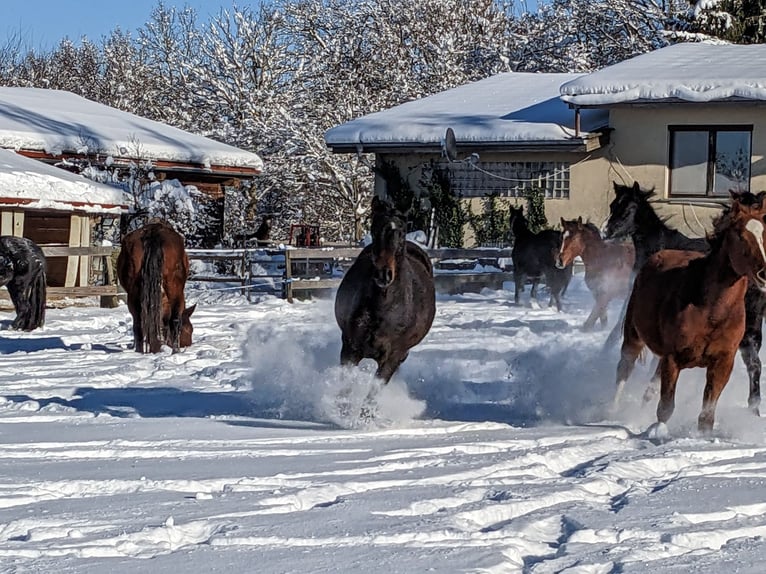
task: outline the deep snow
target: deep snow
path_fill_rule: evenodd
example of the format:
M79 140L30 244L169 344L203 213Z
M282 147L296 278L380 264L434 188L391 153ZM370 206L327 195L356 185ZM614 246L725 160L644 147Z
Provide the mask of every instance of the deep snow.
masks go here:
M565 298L565 312L536 307L512 305L512 290L438 297L435 326L379 397L378 419L368 424L344 413L338 397L346 390L353 412L371 384L371 363L349 371L336 367L340 345L330 299L290 304L271 297L252 304L232 292L188 290L188 300L197 302L194 345L182 353L141 356L128 349L131 338L128 310L77 306L49 310L46 327L29 334L8 330L14 313L0 311L0 572L257 572L471 573L763 572L766 525L766 423L746 412L746 376L740 359L720 404L714 437L699 437L695 430L704 373L683 372L669 442L655 444L641 434L654 419L653 407L639 403L649 365L640 366L619 412L609 416L605 406L612 398L617 350L601 352L606 330L585 335L579 329L592 302L578 275Z

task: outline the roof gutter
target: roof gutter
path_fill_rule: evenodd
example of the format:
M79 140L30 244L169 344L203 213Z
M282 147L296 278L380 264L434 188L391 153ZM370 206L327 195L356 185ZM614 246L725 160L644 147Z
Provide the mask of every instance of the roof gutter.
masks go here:
M603 146L603 133L593 132L585 136L581 135L568 140L506 142L456 142L462 154L475 151L512 152L588 152ZM339 142L326 144L331 151L336 154L361 153L393 154L400 153L440 154L443 150L440 142L395 142L381 143Z

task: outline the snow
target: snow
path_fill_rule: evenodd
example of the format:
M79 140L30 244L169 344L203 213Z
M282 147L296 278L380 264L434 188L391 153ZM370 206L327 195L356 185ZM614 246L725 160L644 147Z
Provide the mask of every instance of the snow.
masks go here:
M36 208L73 209L72 203L77 204L79 210L102 212L119 212L126 203L122 189L99 183L57 167L51 166L40 161L24 157L10 150L0 148L0 195L4 206L22 205L26 208ZM20 200L16 204L13 200Z
M0 148L42 150L51 155L59 155L63 152L96 153L109 156L181 162L198 164L208 167L215 166L246 167L260 170L264 167L261 158L256 154L92 101L67 91L34 88L0 87Z
M587 106L604 106L628 102L678 100L701 103L718 101L734 98L759 101L766 100L766 44L738 45L700 42L702 43L681 43L643 54L567 82L561 86L562 100L571 104Z
M574 112L559 99L559 88L563 83L578 78L580 74L546 73L504 73L356 119L328 130L324 136L329 147L359 144L370 146L393 144L441 144L448 127L453 128L457 143L479 143L483 144L564 142L578 139L574 130ZM580 137L587 137L588 133L606 125L608 118L607 113L597 110L589 110L582 114L581 124L583 132Z
M28 334L9 330L13 312L0 312L0 558L5 571L74 573L333 572L568 573L763 572L766 529L766 422L746 412L747 381L740 359L722 398L713 437L696 435L704 372L683 371L675 415L657 441L644 434L654 420L654 405L642 406L640 399L651 366L640 364L617 413L605 414L613 393L617 350L601 351L606 332L582 333L579 328L590 310L591 298L578 274L566 294L564 313L545 308L546 293L540 293L541 309L513 305L511 290L438 297L434 327L378 396L378 416L370 423L354 415L373 385L371 363L348 369L337 367L340 339L330 300L290 303L266 296L253 305L232 291L202 290L200 283L187 286L188 300L196 303L194 345L178 354L138 355L128 348L132 339L128 310L78 306L49 309L45 328ZM621 304L609 309L614 320Z

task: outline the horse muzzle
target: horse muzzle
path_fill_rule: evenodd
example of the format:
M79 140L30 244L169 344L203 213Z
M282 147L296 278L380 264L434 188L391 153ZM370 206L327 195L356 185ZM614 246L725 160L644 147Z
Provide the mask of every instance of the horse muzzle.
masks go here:
M565 266L561 257L559 256L558 255L555 259L555 267L559 269L565 269L566 266Z
M393 268L387 266L382 268L377 269L373 279L375 283L379 288L384 289L388 288L394 281L395 277L395 272Z

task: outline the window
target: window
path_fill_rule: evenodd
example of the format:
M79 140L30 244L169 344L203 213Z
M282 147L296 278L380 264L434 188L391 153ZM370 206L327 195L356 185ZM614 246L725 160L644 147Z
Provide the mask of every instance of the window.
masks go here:
M730 189L738 191L749 191L750 178L752 126L670 126L670 196L704 196L727 197Z
M445 164L449 170L452 189L463 197L483 197L488 194L493 193L507 197L522 197L525 190L535 187L544 189L546 199L569 199L570 171L568 162L477 162L458 162Z

